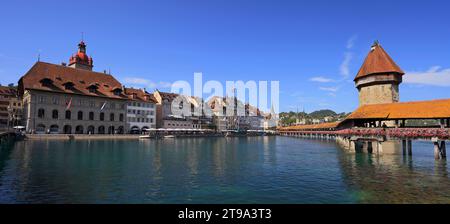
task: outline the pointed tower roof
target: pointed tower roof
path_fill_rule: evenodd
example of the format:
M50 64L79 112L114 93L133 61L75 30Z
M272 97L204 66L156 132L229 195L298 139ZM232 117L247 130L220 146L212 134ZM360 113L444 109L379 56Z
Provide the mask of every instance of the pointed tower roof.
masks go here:
M386 52L377 41L372 45L371 50L370 51L358 73L354 80L370 75L374 74L385 73L397 73L404 76L404 72L401 69Z

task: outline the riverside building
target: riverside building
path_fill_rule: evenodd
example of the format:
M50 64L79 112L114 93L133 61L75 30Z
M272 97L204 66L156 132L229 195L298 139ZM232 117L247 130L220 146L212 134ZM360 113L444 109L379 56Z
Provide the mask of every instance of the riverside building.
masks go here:
M127 106L127 126L130 133L140 133L148 129L156 128L156 101L152 94L148 93L144 89L124 88L125 92L129 99Z
M86 54L86 45L82 40L78 46L78 52L70 57L68 66L64 63L59 65L37 61L33 66L19 81L18 89L19 95L23 100L24 120L24 124L28 133L76 134L120 134L126 132L126 110L128 98L123 92L123 88L120 82L115 79L112 75L92 71L93 65L93 59Z
M15 87L5 86L0 86L0 129L5 129L16 126L21 124L22 114L22 103L20 99L17 95L17 90Z

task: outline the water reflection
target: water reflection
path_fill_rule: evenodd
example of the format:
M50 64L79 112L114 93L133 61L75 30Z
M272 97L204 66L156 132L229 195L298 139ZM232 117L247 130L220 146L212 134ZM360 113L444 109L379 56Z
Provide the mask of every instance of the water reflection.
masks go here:
M334 141L307 140L283 137L249 137L247 138L188 138L138 141L24 141L8 147L2 146L0 153L0 202L5 203L412 203L450 203L450 194L447 161L434 161L432 146L427 142L414 142L412 158L395 152L389 155L377 156L365 154L348 154L338 148Z
M450 203L450 181L448 177L449 170L447 166L447 161L435 161L432 155L432 149L427 142L415 142L413 149L414 153L413 156L404 155L400 152L380 156L368 154L340 154L339 161L345 182L350 192L355 195L359 203Z

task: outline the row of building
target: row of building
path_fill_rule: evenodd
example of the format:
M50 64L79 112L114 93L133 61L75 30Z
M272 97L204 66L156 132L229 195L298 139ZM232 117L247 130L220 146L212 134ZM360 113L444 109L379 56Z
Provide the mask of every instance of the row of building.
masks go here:
M262 129L276 126L276 122L271 115L267 115L261 112L256 108L230 97L213 97L206 102L199 98L163 92L156 90L152 93L145 90L126 87L110 74L106 72L93 72L93 60L86 52L86 45L82 40L78 45L78 52L70 57L69 63L54 64L38 61L32 67L19 81L17 87L0 87L0 128L19 126L23 126L27 133L76 134L114 134L139 133L144 130L157 128L172 129L213 129L218 131L234 129ZM184 98L182 102L188 102L189 105L180 104L180 110L184 107L190 108L192 113L180 116L174 113L172 103L178 97ZM245 110L245 116L226 116L223 112L230 106L238 107L240 104Z

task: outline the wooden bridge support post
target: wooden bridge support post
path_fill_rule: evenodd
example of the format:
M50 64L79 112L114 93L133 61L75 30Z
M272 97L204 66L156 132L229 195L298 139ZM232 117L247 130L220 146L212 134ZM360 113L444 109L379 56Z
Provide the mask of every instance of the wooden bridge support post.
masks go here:
M440 126L441 128L445 128L446 124L446 119L440 119Z
M408 150L408 155L411 156L412 156L412 141L411 140L407 140L407 142L408 148L407 146Z
M446 159L446 143L445 141L441 141L440 152L441 150L441 155L442 159Z
M402 140L402 145L403 155L406 155L407 141L406 140Z
M373 142L372 141L368 141L367 144L367 149L368 153L373 154L374 153L373 146Z
M440 158L440 147L438 142L437 141L433 142L434 144L434 155L436 160L439 160Z
M436 138L434 138L432 139L434 146L434 155L436 160L445 159L446 159L446 146L445 141L440 141Z

